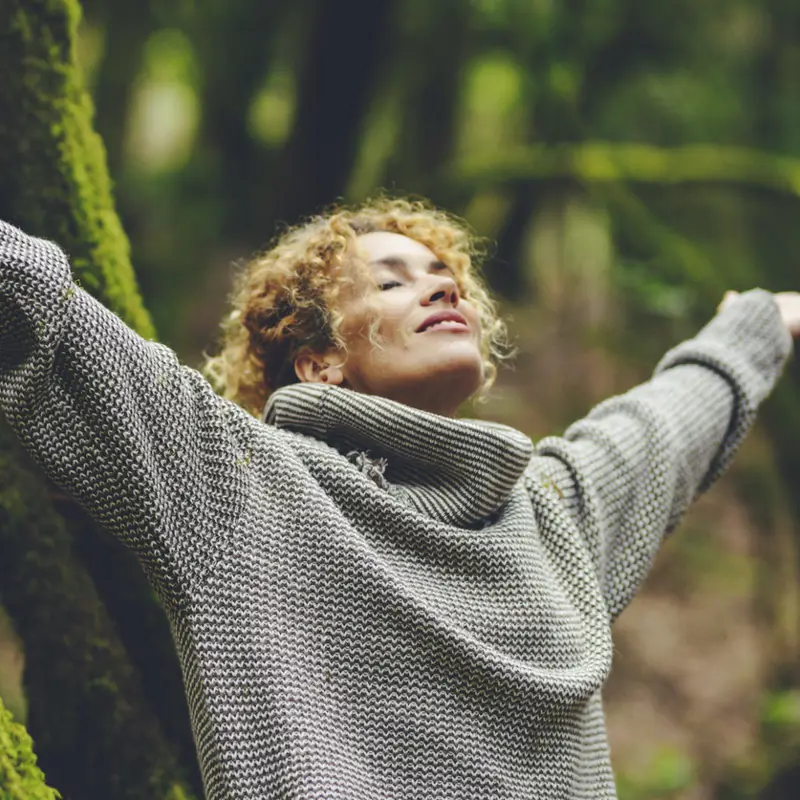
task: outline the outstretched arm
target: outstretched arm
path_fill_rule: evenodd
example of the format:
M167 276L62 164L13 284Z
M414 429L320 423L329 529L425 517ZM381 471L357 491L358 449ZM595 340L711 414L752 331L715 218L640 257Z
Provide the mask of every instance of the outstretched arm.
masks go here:
M585 419L570 427L563 437L553 437L540 441L530 467L529 478L553 487L566 504L590 550L611 615L616 616L629 602L648 570L665 533L676 525L691 501L722 473L753 421L757 407L773 387L791 347L789 329L800 325L796 295L775 296L757 289L725 302L722 311L694 338L673 349L661 361L652 380L595 408Z
M252 438L265 427L234 405L220 399L198 373L181 366L169 348L142 339L73 282L66 257L54 244L29 236L0 221L0 406L24 445L45 471L137 552L165 600L175 600L206 573L223 552L241 514L246 495L245 476Z

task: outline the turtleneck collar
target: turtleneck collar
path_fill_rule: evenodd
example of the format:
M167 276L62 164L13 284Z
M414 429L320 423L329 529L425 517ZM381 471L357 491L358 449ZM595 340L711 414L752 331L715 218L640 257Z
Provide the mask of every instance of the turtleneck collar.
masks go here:
M419 511L449 524L469 526L487 518L506 501L531 458L532 444L528 437L508 426L478 420L454 419L415 409L388 399L315 383L300 383L278 390L270 398L264 412L264 422L322 440L344 453L355 450L366 454L370 459L386 459L385 477L391 492L402 497Z

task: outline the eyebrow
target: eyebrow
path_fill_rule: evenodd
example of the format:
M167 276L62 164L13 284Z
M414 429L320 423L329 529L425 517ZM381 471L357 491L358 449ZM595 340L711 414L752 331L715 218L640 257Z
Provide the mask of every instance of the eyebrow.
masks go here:
M371 261L369 265L380 265L387 266L395 270L408 268L408 263L402 257L394 256L388 256ZM429 263L428 270L432 272L450 268L442 260L434 260Z

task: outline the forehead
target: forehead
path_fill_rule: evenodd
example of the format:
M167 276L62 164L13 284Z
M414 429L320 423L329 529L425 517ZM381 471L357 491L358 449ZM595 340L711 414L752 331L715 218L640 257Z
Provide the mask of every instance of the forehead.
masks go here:
M393 232L379 231L364 234L358 237L358 247L366 257L366 262L377 262L387 259L402 259L406 261L424 261L429 262L437 260L436 255L425 245L409 237Z

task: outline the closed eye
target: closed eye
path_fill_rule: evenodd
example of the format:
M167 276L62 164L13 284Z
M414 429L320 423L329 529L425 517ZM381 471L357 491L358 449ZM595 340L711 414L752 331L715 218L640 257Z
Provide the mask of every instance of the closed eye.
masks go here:
M386 291L391 289L403 285L397 281L388 281L379 284L379 289L382 291Z

